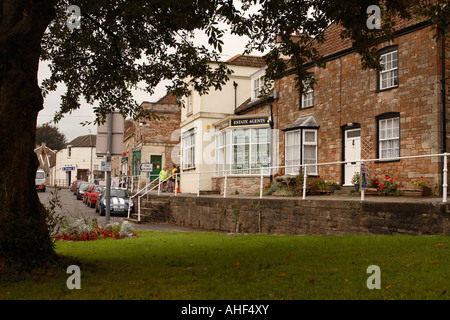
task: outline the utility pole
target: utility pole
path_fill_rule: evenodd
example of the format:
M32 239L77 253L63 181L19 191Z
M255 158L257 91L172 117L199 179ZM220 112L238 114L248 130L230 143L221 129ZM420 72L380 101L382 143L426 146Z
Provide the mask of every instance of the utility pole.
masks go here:
M106 169L107 167L106 176L106 191L105 189L106 202L105 225L109 225L110 215L110 201L111 179L111 164L112 142L112 133L113 123L112 125L113 118L112 113L107 116L107 142Z

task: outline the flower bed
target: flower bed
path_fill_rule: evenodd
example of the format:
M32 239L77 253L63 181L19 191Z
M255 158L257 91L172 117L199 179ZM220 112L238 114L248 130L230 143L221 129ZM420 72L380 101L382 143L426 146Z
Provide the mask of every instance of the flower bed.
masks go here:
M82 219L78 219L73 222L68 224L63 230L55 236L55 241L63 240L66 241L86 241L110 238L115 239L134 238L138 237L136 233L131 229L131 225L127 222L124 222L121 226L118 222L110 224L105 227L100 227L95 219L92 224L88 224Z

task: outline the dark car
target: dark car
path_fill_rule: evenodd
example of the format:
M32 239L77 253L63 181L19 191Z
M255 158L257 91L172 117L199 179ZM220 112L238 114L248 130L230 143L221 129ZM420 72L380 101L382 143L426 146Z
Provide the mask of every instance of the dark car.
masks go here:
M87 201L87 205L92 208L95 206L98 196L100 195L105 188L105 186L96 185L90 193L89 193Z
M128 192L126 189L118 188L111 188L110 193L110 214L128 214L128 206L130 203L130 212L134 214L134 204L132 200L130 202L130 197ZM95 207L96 208L96 212L100 212L100 216L104 216L106 212L106 197L105 199L106 187L97 199Z
M87 199L89 195L92 191L95 186L94 184L93 184L89 186L84 193L82 199L83 203L87 204Z
M88 187L94 184L95 183L87 182L81 182L78 186L77 188L76 195L77 200L81 200L84 194Z
M77 190L78 185L82 182L85 182L82 180L77 180L73 181L70 187L70 191L72 191L75 195Z

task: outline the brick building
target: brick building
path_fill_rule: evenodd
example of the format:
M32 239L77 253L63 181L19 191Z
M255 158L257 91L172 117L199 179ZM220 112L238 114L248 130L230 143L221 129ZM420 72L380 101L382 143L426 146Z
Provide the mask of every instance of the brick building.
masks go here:
M272 127L268 165L275 166L277 162L282 166L299 166L281 170L283 174L297 174L301 164L309 164L345 161L354 161L353 163L322 166L309 166L308 174L338 181L341 186L351 186L353 174L359 171L359 159L381 159L367 163L369 177L388 175L407 185L416 179L423 177L429 181L437 194L442 186L442 157L393 160L391 158L443 153L448 150L449 131L448 92L450 68L450 44L448 39L437 41L433 37L435 32L429 22L413 20L398 22L395 37L392 41L381 42L377 45L384 71L362 70L360 56L351 47L350 41L340 39L341 27L332 23L325 31L326 43L311 43L324 55L327 62L325 69L310 65L305 65L317 83L301 97L295 86L295 72L274 82L274 94L264 99L250 99L236 109L235 116L247 119L264 118L267 122L253 128ZM232 187L244 193L252 193L259 189L259 181L249 176L234 181ZM250 137L249 143L243 143L243 151L251 161L242 161L251 168L254 148ZM239 146L230 143L230 159L225 165L234 165ZM223 130L220 120L216 125L216 130ZM216 189L223 188L219 182ZM225 126L231 125L224 119Z
M170 167L174 165L179 165L180 122L181 112L181 106L179 105L175 96L171 94L167 94L156 102L143 102L142 105L145 109L151 111L158 119L138 119L125 128L124 139L124 153L120 160L115 159L112 169L118 175L132 176L136 184L139 179L143 180L147 178L147 174L140 173L140 163L153 163L153 171L148 174L149 178L153 179L157 178L161 169L165 167Z

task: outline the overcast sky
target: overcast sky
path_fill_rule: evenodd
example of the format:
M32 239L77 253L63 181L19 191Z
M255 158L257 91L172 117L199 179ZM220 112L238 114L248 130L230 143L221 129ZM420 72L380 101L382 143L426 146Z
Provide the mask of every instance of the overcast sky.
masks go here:
M95 116L93 112L92 106L82 101L82 105L80 109L74 111L70 114L67 114L58 124L50 123L52 125L58 127L59 131L65 135L68 143L69 142L79 136L97 133L97 127L92 125L81 126L82 122L95 120ZM39 112L38 119L38 126L48 122L52 120L55 113L60 107L60 97L64 92L63 88L61 85L58 90L48 94L44 101L44 109ZM224 61L244 51L247 40L228 33L224 35L224 42L222 60ZM134 96L138 104L140 104L145 101L154 102L166 94L166 83L162 83L155 89L155 94L151 96L141 92L135 92ZM49 76L48 62L41 62L39 70L39 82ZM207 45L206 37L199 34L195 42ZM261 55L257 53L252 54Z

